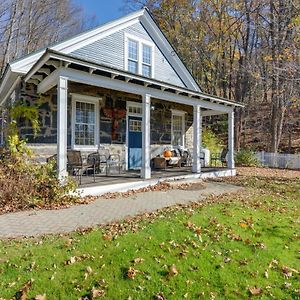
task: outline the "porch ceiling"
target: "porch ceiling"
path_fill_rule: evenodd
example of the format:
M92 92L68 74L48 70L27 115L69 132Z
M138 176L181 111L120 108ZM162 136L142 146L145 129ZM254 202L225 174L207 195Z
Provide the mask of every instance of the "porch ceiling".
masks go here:
M27 74L24 78L24 81L36 84L38 88L38 93L43 93L56 85L58 81L58 76L65 77L71 81L123 91L136 94L148 94L155 98L190 105L199 105L211 111L203 111L203 115L210 115L226 113L237 107L243 107L243 104L201 92L197 92L184 88L169 84L153 79L133 74L129 72L123 71L68 55L48 49Z

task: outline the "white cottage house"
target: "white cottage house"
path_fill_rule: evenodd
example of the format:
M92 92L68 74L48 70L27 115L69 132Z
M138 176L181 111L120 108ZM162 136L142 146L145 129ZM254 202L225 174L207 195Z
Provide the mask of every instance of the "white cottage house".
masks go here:
M234 124L234 109L243 105L203 92L151 15L147 8L121 18L34 53L8 64L0 83L0 106L5 115L5 108L16 100L22 99L29 106L39 101L41 131L35 137L30 127L20 123L21 133L38 153L42 153L46 156L57 153L58 161L58 174L61 178L67 175L67 149L76 149L87 153L99 150L99 145L121 154L124 160L124 168L127 170L140 168L140 176L145 179L151 178L150 160L161 153L167 147L190 148L193 156L191 174L201 174L200 154L201 144L202 117L221 114L228 114L228 170L234 175L234 146L233 142ZM2 133L0 143L6 138Z

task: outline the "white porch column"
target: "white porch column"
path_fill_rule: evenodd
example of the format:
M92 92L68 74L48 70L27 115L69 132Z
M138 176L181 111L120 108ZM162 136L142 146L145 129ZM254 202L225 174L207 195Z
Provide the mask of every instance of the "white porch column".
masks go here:
M227 160L228 166L230 169L234 169L235 168L234 155L234 111L228 113L228 156Z
M202 125L201 108L199 105L195 105L193 111L193 159L192 172L195 173L201 173L201 164L200 157L201 145Z
M151 178L150 157L151 156L150 149L150 114L151 100L151 96L148 94L146 94L142 96L143 113L142 128L142 160L141 177L145 179L147 179Z
M67 116L68 82L68 78L60 76L58 80L57 91L57 168L58 176L59 180L63 183L67 175L67 120Z

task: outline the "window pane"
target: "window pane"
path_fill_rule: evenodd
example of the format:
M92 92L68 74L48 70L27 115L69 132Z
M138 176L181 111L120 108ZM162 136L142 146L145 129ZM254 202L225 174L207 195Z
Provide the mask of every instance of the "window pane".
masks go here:
M146 77L151 77L151 66L145 65L143 65L142 68L142 75Z
M143 46L143 63L151 65L151 47L144 45Z
M134 73L138 73L138 63L130 60L128 62L128 71Z
M172 144L174 146L183 146L183 137L184 133L183 122L183 116L175 115L173 115L172 120L172 133L173 131Z
M138 60L138 44L137 42L132 40L128 40L128 58L134 60Z
M82 102L76 102L76 108L75 131L75 144L78 145L94 145L95 143L95 104Z

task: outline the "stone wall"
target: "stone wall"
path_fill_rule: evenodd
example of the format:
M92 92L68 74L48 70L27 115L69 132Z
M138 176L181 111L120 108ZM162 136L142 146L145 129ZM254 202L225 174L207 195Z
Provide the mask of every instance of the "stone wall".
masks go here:
M113 153L118 153L125 157L126 131L126 116L117 120L118 125L114 127L115 135L112 134L113 126L113 119L109 117L105 111L116 108L120 110L126 110L126 102L129 101L141 102L141 97L137 95L123 93L81 84L69 83L68 112L68 147L71 148L71 105L72 93L90 96L98 97L102 99L99 103L100 129L99 135L100 145L111 148ZM26 138L33 146L36 153L46 157L53 154L57 138L57 95L56 88L51 89L50 91L40 97L37 95L35 86L31 84L22 85L20 97L28 105L39 104L39 113L40 131L35 137L29 123L24 122L19 124L22 136ZM154 156L160 154L165 148L171 144L171 134L172 114L171 109L182 110L186 112L185 116L186 130L186 147L192 148L193 144L193 133L192 126L193 118L191 106L182 105L156 99L152 99L151 104L151 134L152 154ZM49 151L47 151L47 145L49 145Z

